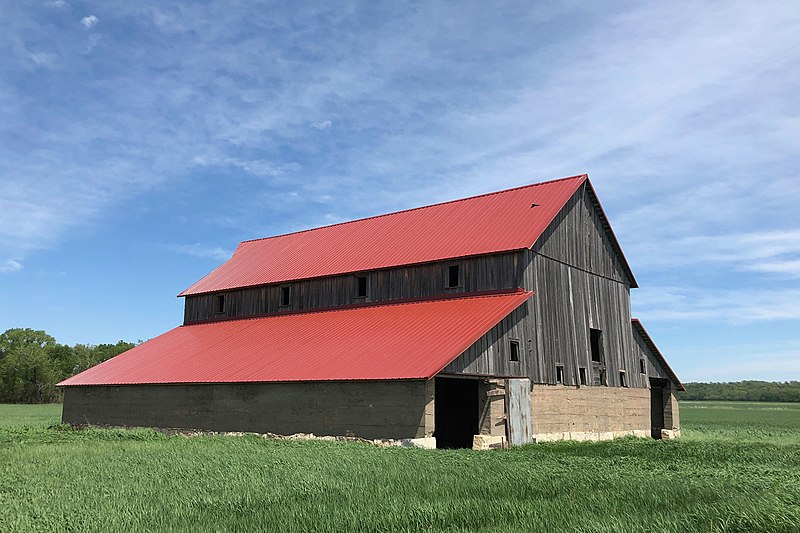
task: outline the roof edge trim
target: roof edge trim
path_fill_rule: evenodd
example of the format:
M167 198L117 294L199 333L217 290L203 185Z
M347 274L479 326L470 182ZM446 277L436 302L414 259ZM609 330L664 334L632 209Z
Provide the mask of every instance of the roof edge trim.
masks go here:
M639 287L632 270L623 252L618 240L607 216L606 215L597 195L589 179L586 182L590 200L597 210L602 223L607 226L607 232L611 242L612 246L619 258L623 268L631 281L630 288L637 288Z
M411 212L437 206L446 205L509 192L512 191L552 184L553 183L581 178L588 179L588 174L580 174L571 176L514 187L510 188L442 202L435 203L367 217L321 226L265 237L245 240L240 242L240 245L244 243L255 242L304 233L317 230L340 226L363 221L381 218L403 213Z

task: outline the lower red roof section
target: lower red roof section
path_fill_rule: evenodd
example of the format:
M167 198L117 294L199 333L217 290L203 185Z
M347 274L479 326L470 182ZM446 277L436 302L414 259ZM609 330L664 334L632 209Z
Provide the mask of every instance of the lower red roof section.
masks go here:
M190 383L418 379L432 378L511 312L530 297L531 292L514 292L504 294L421 301L243 319L178 327L62 382L58 386Z

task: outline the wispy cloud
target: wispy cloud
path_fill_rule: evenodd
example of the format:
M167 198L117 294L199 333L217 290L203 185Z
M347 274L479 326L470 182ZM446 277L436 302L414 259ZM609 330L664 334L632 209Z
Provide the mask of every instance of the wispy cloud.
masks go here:
M149 195L165 194L165 212L179 211L210 232L224 227L224 239L255 237L414 206L588 171L643 289L634 295L641 316L675 323L694 320L777 322L798 318L798 237L800 110L800 6L792 0L689 2L520 3L458 5L434 0L410 7L405 4L308 5L256 10L246 2L170 3L144 0L85 17L77 27L74 12L9 3L0 45L0 129L0 254L24 258L29 251L56 245L69 235L107 223ZM222 260L228 251L200 245L181 245L172 251ZM174 238L178 243L205 239L193 235Z
M781 230L735 233L721 233L713 236L701 235L693 235L670 239L660 240L656 242L638 241L630 248L636 256L640 266L651 267L670 268L692 266L703 266L736 270L795 275L800 274L800 229Z
M20 261L13 259L8 259L0 265L0 273L6 273L15 272L19 271L23 269L23 265Z
M760 288L743 287L738 289L718 289L706 287L689 286L685 287L646 287L637 289L632 297L634 314L649 320L678 321L722 321L733 324L738 324L782 320L800 320L800 289L794 288L767 290Z
M85 27L88 29L91 28L96 25L99 21L97 17L93 15L89 15L84 17L80 19L80 23Z
M221 261L227 260L232 256L233 252L222 247L210 246L198 243L192 244L165 244L160 247L173 252L192 256L205 259L213 259Z

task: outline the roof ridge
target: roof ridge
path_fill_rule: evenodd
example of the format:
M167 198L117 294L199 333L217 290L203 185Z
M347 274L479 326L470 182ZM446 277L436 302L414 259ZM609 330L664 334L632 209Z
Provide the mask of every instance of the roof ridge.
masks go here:
M220 323L297 315L309 315L368 308L389 307L440 301L488 298L520 294L533 294L533 291L526 291L522 288L512 288L486 291L478 291L466 293L450 293L424 297L380 301L302 310L296 310L247 316L230 317L200 321L189 324L182 324L178 327L189 327Z
M376 215L327 225L319 226L282 234L240 241L240 244L262 241L324 229L331 228L363 221L377 219L398 214L411 212L419 210L481 198L544 185L548 185L553 183L581 178L588 179L588 174L586 173L525 185L505 189L442 202Z

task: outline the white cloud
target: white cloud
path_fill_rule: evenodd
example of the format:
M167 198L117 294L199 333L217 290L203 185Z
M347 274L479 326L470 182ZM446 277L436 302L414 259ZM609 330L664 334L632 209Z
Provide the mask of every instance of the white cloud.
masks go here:
M96 25L99 21L97 17L93 15L89 15L84 17L80 19L80 23L85 27L87 28L91 28Z
M46 6L58 9L66 9L71 7L69 3L64 0L52 0L48 2L46 2Z
M38 67L53 68L55 65L55 61L57 57L55 54L44 52L33 52L28 54L29 59Z
M317 122L313 122L312 125L313 128L321 130L327 129L331 127L332 123L330 120L323 120L325 121Z
M692 266L710 266L734 270L781 274L796 276L800 274L800 228L780 230L722 234L712 235L693 235L670 239L662 233L657 240L641 240L625 248L636 256L639 266L669 269Z
M0 264L0 273L6 273L15 272L19 271L23 269L23 264L15 259L7 259L4 263Z
M219 247L204 245L199 242L194 244L169 244L161 245L161 247L167 250L178 253L185 254L204 259L213 259L221 261L227 260L231 257L233 252L229 250Z

